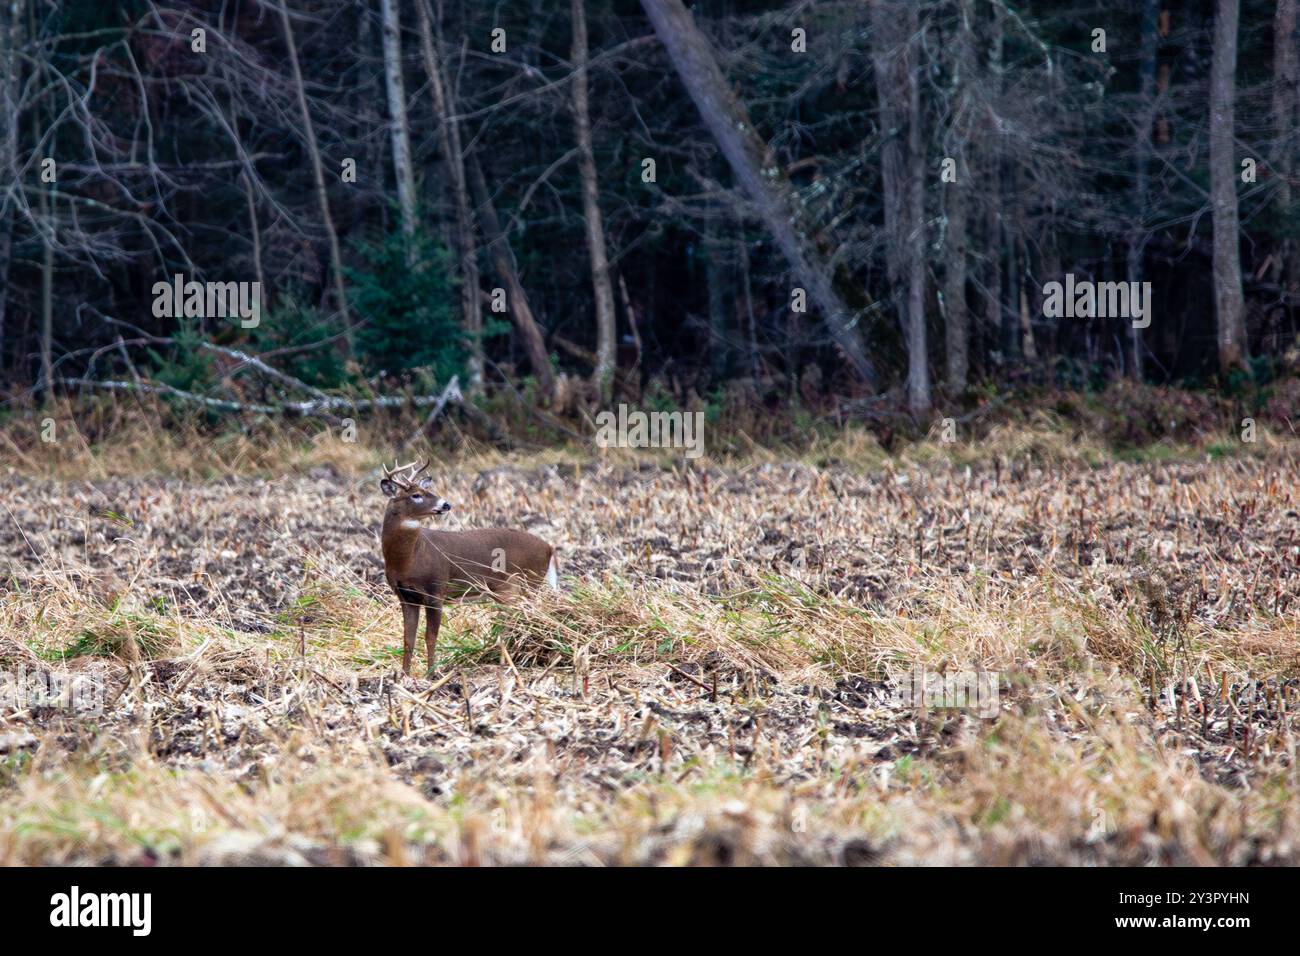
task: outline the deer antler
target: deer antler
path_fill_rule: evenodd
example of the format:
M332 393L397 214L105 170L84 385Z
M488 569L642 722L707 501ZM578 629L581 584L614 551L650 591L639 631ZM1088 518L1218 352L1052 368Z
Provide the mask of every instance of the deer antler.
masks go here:
M417 471L409 472L418 462L413 461L404 465L395 463L394 468L390 470L384 463L383 466L384 477L392 481L401 488L408 489L415 487L415 478L429 467L431 460L427 460Z

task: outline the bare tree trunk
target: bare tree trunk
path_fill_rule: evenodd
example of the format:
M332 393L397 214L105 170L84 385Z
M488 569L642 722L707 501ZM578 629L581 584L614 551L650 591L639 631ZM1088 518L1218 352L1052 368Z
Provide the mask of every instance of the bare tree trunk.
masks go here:
M730 242L719 235L717 219L711 214L705 223L705 236L704 245L709 318L709 359L712 376L715 383L725 381L729 355L729 345L726 301L728 297L727 284L731 276L723 252L730 248Z
M0 105L0 183L6 184L6 190L0 196L0 373L4 369L8 283L12 249L13 210L14 205L10 190L18 188L15 165L19 114L18 99L20 68L16 51L22 44L23 0L0 0Z
M909 0L906 5L907 14L904 21L908 31L903 67L906 77L908 97L908 199L905 226L907 236L909 284L908 307L908 393L909 409L914 416L929 412L932 400L928 362L925 309L925 279L927 267L924 238L924 195L922 187L924 160L921 143L921 120L919 44L916 6Z
M1132 283L1141 283L1143 275L1143 250L1147 239L1146 220L1149 197L1149 179L1147 167L1151 151L1151 139L1154 120L1157 46L1158 42L1157 25L1159 0L1142 0L1140 32L1139 81L1140 102L1138 106L1135 157L1134 200L1133 226L1127 244L1126 280ZM1143 364L1141 330L1130 324L1130 344L1129 373L1136 381L1143 377Z
M1218 331L1218 348L1220 372L1225 375L1232 369L1245 367L1246 346L1243 314L1244 308L1240 265L1238 203L1236 191L1237 164L1234 160L1234 110L1239 0L1217 0L1210 86L1210 164L1213 219L1213 265Z
M1026 361L1031 364L1037 360L1038 355L1029 305L1029 289L1032 272L1026 237L1029 231L1024 215L1025 211L1019 173L1012 178L1015 186L1014 219L1016 237L1014 241L1017 249L1018 274L1012 288L1019 317L1019 332L1021 352Z
M469 170L480 219L495 270L506 286L510 315L526 351L540 390L549 402L555 401L556 383L540 325L534 317L527 294L520 279L513 253L502 230L478 160L471 154L469 161Z
M356 142L363 143L365 168L373 170L379 170L384 162L382 138L369 135L381 121L382 108L375 105L384 103L386 99L383 77L377 72L373 72L355 85L353 109L356 120L349 133ZM356 55L358 59L369 58L377 47L382 57L382 34L376 46L372 21L370 0L358 4Z
M945 379L949 387L956 391L964 390L968 384L969 356L968 334L969 320L966 298L967 264L967 218L966 183L950 184L945 194L947 223L947 259L944 276L944 304L946 359Z
M984 143L987 154L987 181L986 256L988 263L986 322L989 334L994 337L1004 362L1009 364L1012 359L1013 333L1004 317L1002 271L1003 245L1003 227L1001 219L1002 189L1002 137L994 116L990 116ZM995 104L1000 96L1002 80L1001 67L1003 43L1002 27L1003 11L998 4L994 2L990 42L988 83Z
M1008 335L1003 318L1002 287L1003 250L1000 212L1001 198L1001 161L995 147L987 158L986 174L988 183L986 193L988 200L985 228L985 243L987 266L985 312L986 335L995 343L1004 363L1010 362Z
M909 2L899 7L879 1L872 4L873 64L885 141L882 151L882 180L887 238L886 267L892 287L900 286L905 272L907 293L899 311L908 353L908 404L914 415L928 410L931 401L926 346L924 303L925 258L920 126L920 97L915 48L919 22L915 5Z
M266 297L268 287L265 280L262 258L260 230L257 213L257 206L252 182L246 172L241 172L240 177L241 184L244 190L248 212L255 277L262 295L261 310L265 314L267 304Z
M1041 239L1042 257L1042 275L1050 280L1057 280L1062 274L1060 240L1056 222L1055 204L1051 204L1050 208L1042 227ZM1059 317L1044 316L1046 348L1059 355L1061 347L1061 326ZM1045 313L1041 292L1038 299L1040 314Z
M433 15L428 0L416 0L423 61L433 94L438 118L439 145L449 169L453 188L458 252L461 275L462 318L471 347L468 369L468 391L473 396L481 391L483 378L482 331L483 326L474 228L461 135L433 28ZM545 395L554 396L554 382L544 348L541 353L543 367L539 369L533 340L542 341L524 298L523 310L528 321L526 327L521 326L522 319L516 309L516 297L511 291L511 315L521 333L540 387Z
M886 240L886 272L892 292L891 297L896 300L906 261L905 243L907 238L902 224L905 218L907 143L900 104L907 80L899 68L899 49L909 34L893 8L878 0L871 5L872 62L880 113L880 124L884 139L881 151L881 179ZM906 335L905 306L899 309L901 327Z
M958 23L954 54L954 89L949 147L956 166L956 182L945 185L946 247L947 252L944 279L945 354L946 358L945 376L948 387L954 391L964 390L968 384L969 356L968 330L969 320L966 297L967 263L967 191L970 187L969 172L965 160L965 134L961 125L969 121L969 84L972 80L973 58L970 0L958 0Z
M42 242L41 285L41 318L39 342L40 373L38 390L42 404L50 402L53 381L52 368L53 300L52 292L54 260L54 243L56 236L52 199L55 185L42 182L40 165L38 163L35 174L38 205L39 230ZM38 106L34 114L33 142L39 143L43 138L42 109ZM44 78L43 68L39 75Z
M1029 281L1030 275L1026 244L1021 239L1019 263L1021 267L1018 290L1018 305L1020 324L1020 339L1023 356L1030 364L1038 359L1037 347L1034 336L1028 294Z
M344 327L350 329L351 321L348 306L340 247L330 211L323 167L307 100L292 27L286 0L282 0L278 5L293 77L298 105L303 124L303 136L312 170L322 224L327 234L336 296L336 305L341 315ZM348 334L349 351L351 351L351 335L350 330Z
M383 27L382 31L388 111L401 226L404 235L409 238L413 235L416 227L416 195L402 65L399 0L381 0Z
M1297 64L1297 0L1278 0L1274 22L1274 78L1272 94L1273 125L1276 142L1272 164L1279 183L1277 203L1283 217L1290 217L1293 197L1291 182L1295 167L1295 137L1299 126L1297 112L1300 102L1300 71ZM1284 282L1284 302L1288 311L1300 300L1300 260L1294 239L1287 238L1282 241L1281 259L1275 272L1275 279Z
M856 376L874 388L877 374L865 352L853 314L834 288L830 267L818 250L799 230L789 181L775 164L766 160L764 145L757 135L746 110L723 75L709 41L701 33L680 0L640 0L690 96L732 168L735 179L754 204L758 214L814 303L821 309L831 334Z
M630 367L622 373L626 388L630 388L636 400L640 401L643 395L641 363L643 352L643 345L638 326L637 310L634 305L624 276L620 273L618 277L618 285L634 349L634 357Z
M757 334L757 319L754 308L749 263L748 246L743 237L736 242L738 267L739 267L747 341L750 370L756 389L762 376L763 366L759 352Z
M1019 251L1017 240L1015 208L1016 197L1015 170L1013 165L1007 173L1010 187L1004 195L1004 207L1009 207L1003 221L1003 233L1005 249L1005 292L1002 315L1007 324L1008 354L1019 357L1023 356L1020 335L1019 299L1020 275L1018 259Z
M5 364L5 343L8 291L8 282L12 252L12 211L6 206L0 209L0 377L2 377Z
M593 375L593 383L602 406L610 402L616 363L616 321L604 231L598 199L599 195L591 136L588 96L588 41L584 5L585 0L572 0L573 109L577 136L584 216L594 289L597 339L596 353L597 363Z
M40 353L41 371L40 392L43 402L48 402L53 381L52 366L53 305L52 289L54 262L53 240L55 229L52 205L53 186L38 182L40 215L43 235L43 253L41 275L41 324Z

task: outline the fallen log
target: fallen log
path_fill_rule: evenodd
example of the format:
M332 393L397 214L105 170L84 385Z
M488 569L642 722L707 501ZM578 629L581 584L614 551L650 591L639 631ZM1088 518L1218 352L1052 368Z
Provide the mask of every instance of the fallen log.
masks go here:
M55 381L64 386L165 395L218 411L294 417L329 417L332 413L409 406L420 408L433 406L438 413L449 403L464 404L457 377L453 377L440 395L414 396L377 396L370 398L355 398L325 395L301 401L286 401L279 404L248 402L204 396L162 383L142 381L134 382L77 378L62 378Z

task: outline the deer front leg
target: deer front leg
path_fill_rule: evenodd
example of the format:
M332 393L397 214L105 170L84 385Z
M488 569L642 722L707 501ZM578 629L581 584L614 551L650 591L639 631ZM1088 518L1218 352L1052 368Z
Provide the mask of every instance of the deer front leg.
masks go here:
M436 644L441 622L442 610L441 601L436 600L427 606L426 615L426 634L425 638L428 668L431 673L436 665Z
M403 623L403 641L404 645L403 662L403 670L406 675L410 676L420 613L420 605L410 604L403 601L402 605Z

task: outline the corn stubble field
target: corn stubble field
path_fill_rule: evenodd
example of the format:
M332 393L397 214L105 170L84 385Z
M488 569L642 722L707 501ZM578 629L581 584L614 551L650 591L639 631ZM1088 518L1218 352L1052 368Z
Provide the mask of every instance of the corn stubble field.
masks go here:
M106 688L105 712L87 717L58 707L0 708L0 863L543 864L1294 864L1300 854L1296 712L1300 707L1300 469L1294 446L1270 443L1221 457L1196 452L1163 460L1087 462L1060 439L1046 452L1032 434L857 466L849 454L692 463L572 454L461 457L434 465L438 491L457 505L443 527L522 526L558 546L564 591L507 606L477 603L450 608L432 676L400 677L401 614L384 583L379 545L378 451L318 443L274 476L226 455L241 478L112 477L100 458L51 464L25 454L2 480L0 660L5 671L76 673ZM997 717L899 705L891 690L915 665L948 672L981 668L1001 675Z

